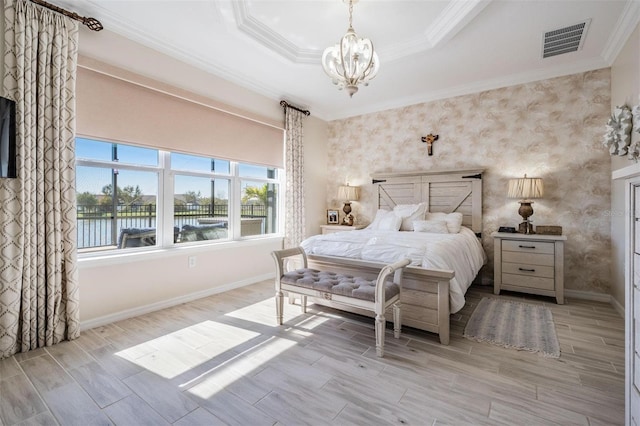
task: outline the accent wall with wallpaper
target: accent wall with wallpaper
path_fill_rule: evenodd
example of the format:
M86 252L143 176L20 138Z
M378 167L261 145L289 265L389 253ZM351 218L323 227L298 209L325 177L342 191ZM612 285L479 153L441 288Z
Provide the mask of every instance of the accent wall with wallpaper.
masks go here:
M640 23L627 41L613 63L611 69L611 112L617 106L625 104L631 108L640 102ZM625 308L625 254L627 246L625 239L625 223L631 212L626 210L625 203L625 180L611 180L611 221L612 250L611 254L612 260L612 295L619 311ZM611 162L612 172L634 164L628 157L611 156ZM636 132L632 132L632 140L635 141L640 135Z
M327 184L327 208L341 208L342 203L335 198L338 186L347 183L361 186L360 200L351 204L359 224L368 224L376 212L375 194L370 175L382 171L390 172L437 169L483 168L484 221L482 242L489 259L485 277L492 277L493 240L489 235L500 226L516 226L523 220L517 213L519 206L517 200L507 198L508 179L524 176L544 178L544 198L535 200L532 220L534 225L560 225L568 239L565 246L565 285L567 289L608 294L610 290L610 213L611 161L601 142L605 124L610 114L610 68L599 70L414 105L330 122L328 143L329 161L328 175L333 177ZM433 143L433 156L427 156L427 144L421 142L421 137L430 133L439 134L439 139Z

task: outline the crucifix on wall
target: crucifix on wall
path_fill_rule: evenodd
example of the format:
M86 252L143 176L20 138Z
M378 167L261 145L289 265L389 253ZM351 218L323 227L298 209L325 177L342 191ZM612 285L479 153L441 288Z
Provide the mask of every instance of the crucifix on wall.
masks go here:
M435 135L431 133L430 134L421 138L421 139L423 143L427 143L428 151L428 155L431 156L433 155L432 147L434 142L439 139L439 135Z

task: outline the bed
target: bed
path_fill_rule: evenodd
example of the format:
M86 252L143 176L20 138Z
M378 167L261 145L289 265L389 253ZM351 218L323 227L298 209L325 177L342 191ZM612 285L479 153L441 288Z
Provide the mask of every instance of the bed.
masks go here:
M423 205L428 212L442 214L454 213L458 216L462 216L460 232L453 234L441 233L368 229L313 236L300 243L307 254L310 267L373 277L382 263L408 257L412 264L405 269L403 282L402 307L402 324L438 334L441 344L449 344L449 315L464 307L464 294L487 259L479 241L482 230L482 170L476 169L391 173L377 173L371 176L378 207L383 212L397 210L409 206ZM317 303L333 306L331 301L318 299ZM408 229L406 220L402 223L403 229ZM419 226L426 225L425 221L421 221Z

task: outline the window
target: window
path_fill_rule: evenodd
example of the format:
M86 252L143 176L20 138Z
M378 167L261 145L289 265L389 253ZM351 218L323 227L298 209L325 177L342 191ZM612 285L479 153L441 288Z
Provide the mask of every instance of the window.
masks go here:
M224 241L278 233L279 169L194 155L137 147L129 145L76 138L77 176L76 182L78 213L78 247L81 252L99 250L209 243L213 241Z
M261 233L272 233L277 232L277 217L278 197L279 197L277 180L278 176L277 169L240 163L238 166L238 173L241 179L242 217L241 236L246 236Z
M227 161L192 155L171 153L171 168L174 172L174 182L173 209L174 221L179 237L176 243L185 243L195 241L226 239L230 238L229 229L229 195L231 188L231 181L230 176L231 163Z

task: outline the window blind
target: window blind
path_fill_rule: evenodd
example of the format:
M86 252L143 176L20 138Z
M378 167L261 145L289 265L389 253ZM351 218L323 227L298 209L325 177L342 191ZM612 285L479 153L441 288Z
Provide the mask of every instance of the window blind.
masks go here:
M130 143L172 151L191 153L232 160L283 168L284 130L216 109L202 104L146 87L89 69L79 67L77 71L77 114L76 131L79 136L83 136Z

